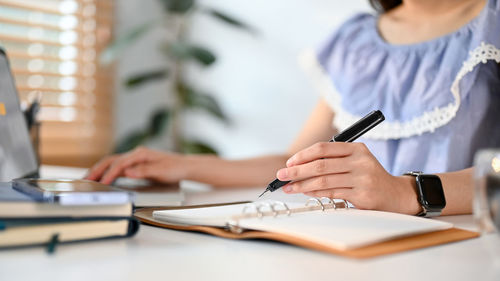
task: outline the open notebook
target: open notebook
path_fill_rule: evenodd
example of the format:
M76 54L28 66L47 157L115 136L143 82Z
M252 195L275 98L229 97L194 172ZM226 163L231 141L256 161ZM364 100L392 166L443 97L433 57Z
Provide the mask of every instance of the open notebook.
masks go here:
M228 238L259 238L275 240L300 246L343 255L360 258L373 256L434 245L476 237L477 233L454 228L450 223L407 215L385 212L350 209L345 202L333 202L329 199L323 200L313 199L307 203L258 202L249 204L240 204L194 208L162 210L145 210L137 212L135 216L144 222L173 229L199 231L208 233Z

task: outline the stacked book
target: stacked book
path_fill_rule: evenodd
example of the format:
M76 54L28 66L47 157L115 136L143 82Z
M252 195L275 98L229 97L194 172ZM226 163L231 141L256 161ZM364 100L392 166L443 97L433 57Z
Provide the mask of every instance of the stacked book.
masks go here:
M139 227L139 222L132 217L133 207L130 199L120 204L73 204L67 205L56 202L47 202L21 192L13 188L11 183L0 183L0 248L6 248L36 245L46 245L51 252L55 245L61 242L72 242L108 238L129 237L134 235Z

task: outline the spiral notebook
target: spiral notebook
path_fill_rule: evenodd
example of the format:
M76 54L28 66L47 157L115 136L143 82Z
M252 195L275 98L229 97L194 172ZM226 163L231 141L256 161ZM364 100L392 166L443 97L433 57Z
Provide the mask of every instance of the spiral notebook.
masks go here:
M333 201L329 199L312 198L306 204L263 201L247 204L241 204L162 210L148 209L139 211L134 215L143 222L172 229L198 231L228 238L243 239L259 238L279 241L303 247L351 257L363 258L462 240L477 237L477 233L454 228L451 223L400 214L385 212L351 209L345 201Z

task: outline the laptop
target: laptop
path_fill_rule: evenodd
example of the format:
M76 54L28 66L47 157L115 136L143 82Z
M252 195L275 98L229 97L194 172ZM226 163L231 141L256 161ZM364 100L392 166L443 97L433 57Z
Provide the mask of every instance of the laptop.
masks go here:
M13 188L28 194L36 200L69 205L94 204L121 204L133 200L136 207L181 205L184 197L178 185L166 186L147 186L143 183L134 186L134 180L128 180L129 184L111 187L95 182L85 180L63 179L39 179L39 164L30 137L25 117L20 108L20 103L13 77L11 73L6 53L0 46L0 182L7 182L12 181Z
M34 177L38 176L38 164L28 131L24 115L20 109L20 105L19 100L5 51L0 48L0 182L8 182L15 178L28 177Z

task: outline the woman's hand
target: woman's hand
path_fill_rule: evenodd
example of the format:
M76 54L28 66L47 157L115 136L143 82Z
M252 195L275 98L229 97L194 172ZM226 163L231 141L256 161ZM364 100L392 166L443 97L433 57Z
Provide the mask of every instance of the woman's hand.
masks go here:
M98 181L105 184L110 184L118 177L123 176L133 178L143 178L161 182L170 183L177 182L187 176L189 165L185 164L186 157L178 154L168 153L148 149L143 147L139 147L127 153L108 156L103 159L93 166L86 177L86 179Z
M313 145L293 155L287 162L287 168L280 169L277 173L278 180L293 181L282 188L287 193L304 193L311 196L343 199L347 200L360 209L370 209L397 212L409 214L417 214L420 210L414 185L414 178L408 176L396 177L389 174L380 164L363 143L320 142Z

